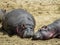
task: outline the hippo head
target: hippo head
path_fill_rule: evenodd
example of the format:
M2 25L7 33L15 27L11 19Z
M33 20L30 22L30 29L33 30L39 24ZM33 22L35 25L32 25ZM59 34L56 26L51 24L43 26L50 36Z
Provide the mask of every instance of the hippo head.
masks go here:
M49 30L46 28L48 27L44 25L44 26L35 33L32 38L34 40L43 39L42 30Z
M56 33L53 28L51 31L51 28L46 26L44 26L36 32L33 36L33 40L39 39L43 39L44 40L49 39L56 36L55 33Z
M41 33L39 29L34 35L33 34L32 40L36 40L41 39L43 38Z
M42 31L43 32L45 31L43 30L48 30L47 26L44 25L44 26L35 33L32 38L33 38L33 40L39 39L43 39Z
M22 25L19 27L21 28L17 28L17 32L20 37L25 38L29 38L33 36L34 32L34 28L28 26Z

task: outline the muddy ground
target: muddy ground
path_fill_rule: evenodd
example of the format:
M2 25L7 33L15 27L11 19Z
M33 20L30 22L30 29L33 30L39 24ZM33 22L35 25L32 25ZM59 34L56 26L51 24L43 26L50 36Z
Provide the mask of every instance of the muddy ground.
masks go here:
M40 27L41 29L41 26L50 24L51 23L55 20L59 18L60 18L60 0L0 0L0 8L2 9L6 9L7 11L8 12L12 10L13 9L21 8L26 10L31 13L34 17L36 21L35 33ZM31 38L29 39L22 39L19 37L15 35L11 37L10 37L7 35L3 35L2 31L1 33L0 31L0 45L60 45L60 39L54 39L56 38L52 39L43 41L45 40L31 40Z

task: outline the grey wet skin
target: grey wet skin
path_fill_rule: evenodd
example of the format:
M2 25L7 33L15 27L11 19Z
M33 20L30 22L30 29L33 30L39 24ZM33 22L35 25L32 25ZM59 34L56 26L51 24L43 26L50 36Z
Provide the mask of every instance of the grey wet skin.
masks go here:
M3 23L2 24L3 26L2 27L5 30L10 33L8 33L12 35L13 33L11 34L11 32L17 33L17 35L19 35L20 37L24 37L25 38L26 37L26 38L30 38L33 35L34 32L34 28L35 28L35 20L34 17L30 13L23 9L14 9L14 10L12 10L12 11L5 14L4 18L3 18ZM12 30L10 30L12 28ZM23 25L25 25L23 26ZM14 27L14 28L13 28ZM17 27L18 27L18 28ZM17 28L17 29L16 29ZM7 30L8 30L8 31Z
M38 40L43 38L41 32L40 34L40 30L39 30L33 35L32 40Z
M60 19L57 19L57 20L53 22L53 23L46 26L44 26L36 32L32 38L33 39L35 40L38 39L42 40L40 39L45 40L53 38L60 38Z
M33 36L34 32L35 31L29 28L26 28L28 29L24 30L23 38L27 38L28 36L28 38Z

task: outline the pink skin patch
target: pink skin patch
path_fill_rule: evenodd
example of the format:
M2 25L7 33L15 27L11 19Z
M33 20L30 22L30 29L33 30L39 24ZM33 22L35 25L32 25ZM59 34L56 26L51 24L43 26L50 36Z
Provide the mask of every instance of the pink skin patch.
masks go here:
M20 29L23 30L25 29L25 25L24 24L20 26ZM17 25L16 30L18 34L19 27Z
M17 33L21 38L23 36L21 31L20 33L19 33L18 29L19 30L17 26L16 29Z
M54 31L50 32L49 33L49 37L53 38L55 33Z
M21 37L23 37L23 33L25 32L21 31L24 29L22 27L19 31L19 27L16 27L17 34Z

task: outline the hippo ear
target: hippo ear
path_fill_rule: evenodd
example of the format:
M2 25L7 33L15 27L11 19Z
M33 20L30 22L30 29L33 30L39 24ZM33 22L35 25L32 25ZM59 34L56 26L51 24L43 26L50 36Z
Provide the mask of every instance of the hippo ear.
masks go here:
M41 28L45 28L46 30L47 26L45 25Z
M44 27L47 28L47 26Z
M3 12L4 13L6 13L6 10L4 9L5 10L1 9Z

